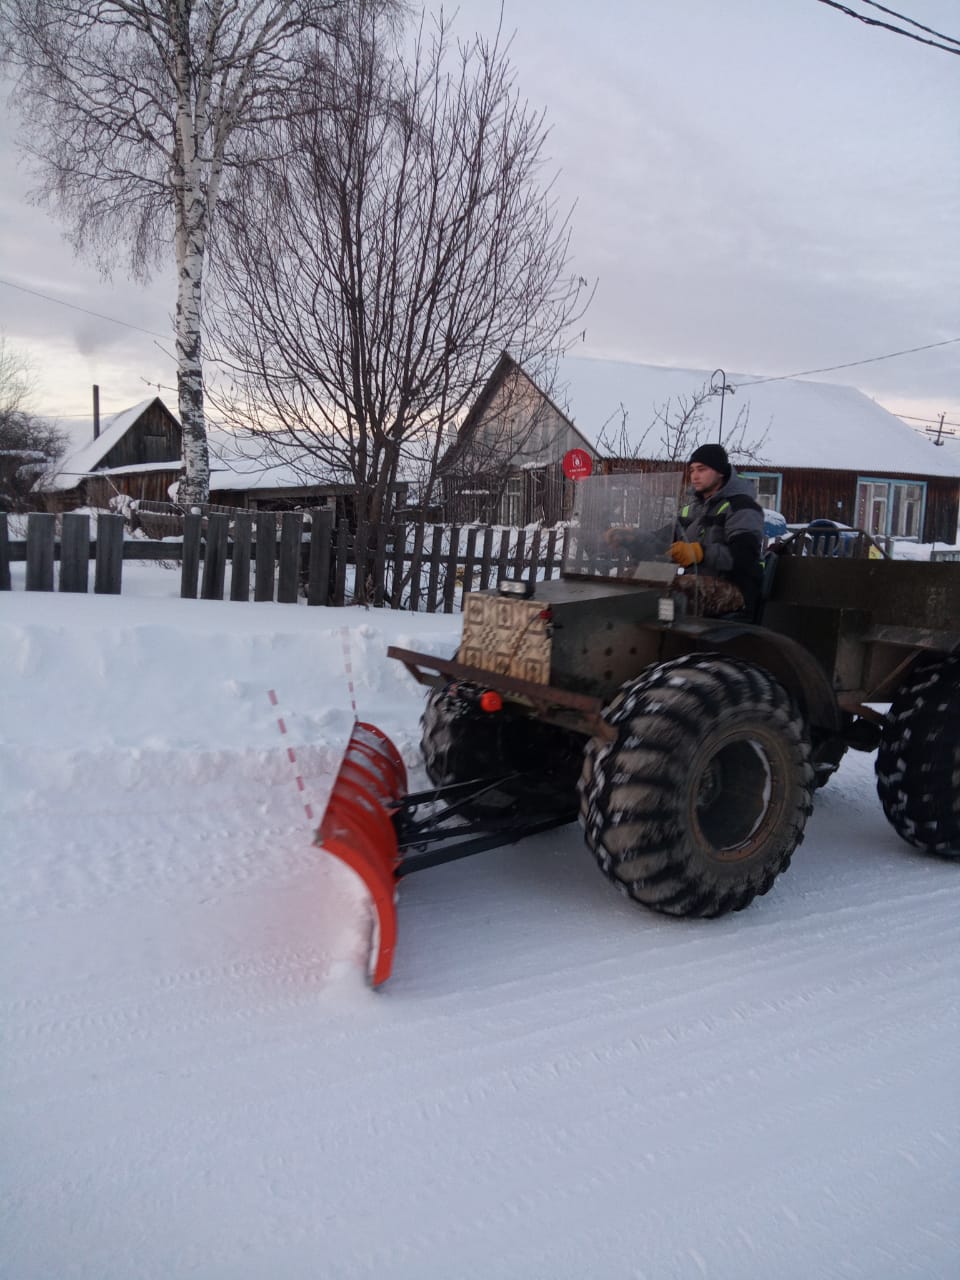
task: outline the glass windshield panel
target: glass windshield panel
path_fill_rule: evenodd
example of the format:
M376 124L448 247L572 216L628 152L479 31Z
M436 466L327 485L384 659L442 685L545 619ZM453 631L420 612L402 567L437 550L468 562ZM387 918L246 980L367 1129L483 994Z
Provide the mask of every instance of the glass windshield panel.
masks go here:
M563 569L565 575L596 578L620 577L657 582L670 581L677 569L667 557L668 548L673 541L676 517L684 496L684 471L594 475L576 483L574 506ZM612 545L617 539L605 537L612 530L624 530L631 544L629 549Z

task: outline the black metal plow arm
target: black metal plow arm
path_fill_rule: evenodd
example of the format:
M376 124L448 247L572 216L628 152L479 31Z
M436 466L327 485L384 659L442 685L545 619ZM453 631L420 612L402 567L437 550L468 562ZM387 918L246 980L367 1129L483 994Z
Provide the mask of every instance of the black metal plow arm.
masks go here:
M496 848L514 844L527 837L573 822L577 815L576 801L570 794L544 788L542 775L516 773L493 779L478 779L405 796L392 815L399 850L405 855L396 872L397 880L418 871ZM492 808L480 815L464 813L482 800L492 801L495 796L504 798L502 808Z

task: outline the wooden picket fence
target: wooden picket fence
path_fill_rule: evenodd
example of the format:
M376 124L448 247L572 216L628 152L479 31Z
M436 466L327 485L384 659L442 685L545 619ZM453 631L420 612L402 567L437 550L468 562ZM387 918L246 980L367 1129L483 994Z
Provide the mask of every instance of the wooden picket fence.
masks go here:
M7 516L0 514L0 590L12 589L11 563L26 562L25 590L83 592L90 590L90 563L94 564L93 591L113 595L121 592L124 561L162 561L180 564L180 594L183 598L294 603L304 598L309 605L359 605L447 613L463 608L464 591L488 589L502 576L538 580L556 577L564 560L565 527L525 529L402 522L351 529L346 521L334 522L333 511L293 512L226 511L222 509L182 516L182 536L159 539L126 538L123 516L99 513L93 528L89 514L29 514L26 539L10 539Z

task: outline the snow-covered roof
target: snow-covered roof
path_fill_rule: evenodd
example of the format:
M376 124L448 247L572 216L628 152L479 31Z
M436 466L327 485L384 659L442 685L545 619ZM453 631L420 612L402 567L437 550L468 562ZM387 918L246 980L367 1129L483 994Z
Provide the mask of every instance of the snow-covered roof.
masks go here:
M904 422L853 387L791 379L759 383L756 375L726 372L726 384L736 389L724 396L724 436L727 441L742 407L749 407L748 441L766 435L755 461L761 465L939 476L960 477L960 451L935 447ZM671 400L675 411L679 396L688 399L711 382L712 371L674 368L568 356L561 360L553 398L585 436L595 443L604 431L618 434L626 410L625 433L629 445L637 446L658 411ZM717 439L721 397L711 396L703 403L703 438ZM654 458L660 433L656 426L645 439Z
M104 419L98 436L93 439L91 426L91 437L83 444L73 450L62 459L55 474L44 484L46 490L68 490L73 488L84 478L96 470L99 463L154 401L158 397L150 397L137 404ZM168 470L178 464L172 462L165 464Z
M305 451L302 446L291 440L284 441L280 436L238 434L227 430L220 429L208 431L211 473L210 488L217 491L283 489L322 485L349 485L353 482L346 468L334 472L326 461ZM397 480L410 482L417 473L416 458L403 454Z
M211 470L210 489L218 491L279 489L299 488L327 483L329 478L319 474L320 463L295 445L277 440L268 442L259 437L243 435L220 429L208 431Z

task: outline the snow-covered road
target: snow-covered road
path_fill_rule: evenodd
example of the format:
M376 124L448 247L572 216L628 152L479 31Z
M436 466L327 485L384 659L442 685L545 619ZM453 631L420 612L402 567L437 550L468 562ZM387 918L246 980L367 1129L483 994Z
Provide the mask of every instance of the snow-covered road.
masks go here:
M343 665L348 645L360 714L381 724L415 765L421 690L383 654L388 643L452 652L457 619L170 600L0 596L0 937L2 1056L0 1275L10 1280L494 1278L952 1278L959 1258L960 867L914 854L886 825L873 789L872 759L852 754L822 794L789 874L743 914L711 922L675 922L633 908L598 874L575 826L408 879L400 891L400 943L393 978L381 993L363 985L366 901L350 873L315 850L265 690L277 687L312 795L321 803L352 718Z

